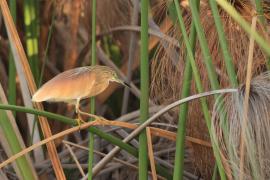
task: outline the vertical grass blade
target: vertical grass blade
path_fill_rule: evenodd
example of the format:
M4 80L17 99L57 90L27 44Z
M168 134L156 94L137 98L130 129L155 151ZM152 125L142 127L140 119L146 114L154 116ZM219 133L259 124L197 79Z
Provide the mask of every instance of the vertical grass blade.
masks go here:
M11 50L9 52L9 70L8 75L9 79L8 84L8 100L9 104L15 105L16 103L16 69L14 59ZM9 2L11 14L16 25L16 0L10 0ZM16 114L17 113L13 112L14 116L16 116Z
M250 100L251 88L252 70L254 51L254 39L251 35L250 39L249 48L249 52L248 57L246 78L245 89L245 93L243 107L243 122L241 122L241 126L240 145L240 164L239 162L240 174L239 179L241 180L245 179L244 172L244 164L246 163L245 158L246 154L245 156L246 150L244 149L248 147L246 147L246 141L250 138L246 137L248 136L245 131L246 130L248 126L247 123L249 123L248 120L248 112ZM257 18L256 16L252 18L252 25L251 27L254 31L256 28ZM255 174L258 172L254 171L255 177L259 177L259 176ZM253 168L250 169L254 170Z
M196 29L199 41L203 56L204 64L205 64L209 80L211 85L211 89L214 90L219 88L219 83L217 77L218 77L214 67L210 52L203 28L201 23L200 22L200 15L196 7L195 1L189 0L191 12L192 14L192 18L195 24ZM210 137L212 142L214 155L216 159L216 161L219 171L221 178L222 179L226 179L226 175L225 174L224 169L219 152L217 144L214 141L211 131L211 120L207 125ZM220 99L218 100L218 96L216 94L214 98L219 101ZM224 118L227 117L223 114L220 118Z
M237 87L238 83L237 79L237 75L234 67L232 57L228 49L226 37L224 32L223 27L220 16L218 12L218 8L215 0L211 0L209 1L213 16L216 25L217 33L218 31L219 42L221 46L222 52L224 59L226 68L229 78L230 82L233 87Z
M209 50L207 41L204 33L203 28L200 22L200 16L198 11L196 7L196 1L192 0L189 0L191 10L192 14L192 18L194 22L196 29L202 52L204 58L203 59L207 70L208 76L209 79L213 90L218 89L219 87L219 83L217 79L217 75L215 71L215 70L211 56L210 50Z
M185 103L179 107L179 112L178 127L177 134L176 149L175 153L174 170L174 179L178 179L182 180L183 179L184 171L184 157L185 143L186 129L186 125L188 110L188 103ZM185 63L185 66L182 89L181 95L181 99L189 96L190 95L190 91L192 76L192 70L189 58L187 55ZM193 22L191 26L190 37L190 43L192 51L193 55L195 51L196 39L196 30ZM175 1L175 6L179 6L178 0L176 3Z
M92 30L91 37L92 41L91 50L91 65L95 65L96 63L96 0L92 0ZM88 180L92 180L92 176L93 176L92 172L94 156L94 134L89 131L89 146L88 163ZM91 114L95 114L95 97L92 97L90 101L90 112Z
M174 0L176 7L177 15L179 23L180 28L182 33L185 45L186 45L188 58L190 62L192 69L195 82L197 90L199 93L203 92L203 88L202 83L200 79L200 75L198 70L196 66L195 59L193 55L191 46L189 42L183 19L181 10L179 6L179 2L176 0ZM202 109L206 123L209 133L210 131L211 132L211 117L208 108L207 103L205 98L201 98L201 103ZM212 143L213 147L214 155L216 159L221 179L226 179L224 169L222 165L221 158L219 154L218 147L214 144L216 143ZM175 172L179 170L180 169L175 169L174 172L174 180L182 178L179 173ZM197 11L196 2L190 2L190 5L194 6L193 10ZM197 22L198 24L199 20L200 19L194 20L196 19L193 19L195 27ZM211 133L210 133L211 142L213 142L212 138ZM198 32L198 29L196 28L197 33L199 36Z
M149 115L149 100L148 102L149 96L149 72L148 51L148 11L149 1L147 0L142 0L141 3L141 32L140 39L141 37L140 58L140 84L141 88L140 109L140 123L142 123L146 121ZM148 157L147 142L146 131L145 129L140 133L139 140L139 179L142 180L146 180L148 175Z

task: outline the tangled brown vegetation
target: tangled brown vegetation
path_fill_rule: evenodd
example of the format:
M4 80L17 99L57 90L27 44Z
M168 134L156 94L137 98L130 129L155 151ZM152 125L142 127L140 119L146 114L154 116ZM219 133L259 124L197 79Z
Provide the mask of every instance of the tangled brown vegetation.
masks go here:
M177 48L169 44L169 48L159 45L156 55L151 64L152 71L151 72L152 77L151 94L157 103L162 104L166 104L179 99L181 92L183 78L184 66L186 59L186 53L185 46L181 38L181 33L177 27L172 26L169 31L168 34L179 40L180 38L181 48ZM219 11L228 43L229 49L233 59L233 63L236 69L238 79L240 83L244 83L246 77L247 61L248 55L249 37L227 13L220 9ZM230 87L223 56L220 47L218 35L215 27L215 23L207 1L201 1L200 6L200 12L201 24L202 24L211 54L220 85L223 88ZM204 119L199 102L190 102L189 107L187 133L190 136L205 140L210 142L209 134ZM193 161L195 165L195 170L200 174L208 179L212 176L214 164L213 154L208 148L194 144L192 147L194 157ZM205 91L210 90L210 83L203 59L203 58L199 43L197 40L195 55L195 59ZM251 1L247 0L236 0L231 2L241 15L250 23L255 11ZM267 59L258 45L255 45L254 52L254 62L252 71L253 77L266 70L266 63ZM184 9L184 13L185 26L189 32L191 28L191 13L188 7ZM267 33L260 24L258 24L256 30L268 37ZM210 110L212 110L214 99L209 97L208 102ZM196 90L194 80L191 85L191 94L195 94ZM174 124L177 124L178 118L175 118ZM174 116L178 115L177 111L175 111ZM269 17L267 13L264 17Z

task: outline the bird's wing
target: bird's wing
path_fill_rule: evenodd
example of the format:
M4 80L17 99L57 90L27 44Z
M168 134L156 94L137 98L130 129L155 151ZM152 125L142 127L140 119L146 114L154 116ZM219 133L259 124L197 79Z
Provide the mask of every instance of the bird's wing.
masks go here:
M92 72L90 67L79 67L81 68L77 68L69 70L59 74L55 77L43 85L33 96L32 100L37 102L46 101L67 101L76 99L80 99L88 95L89 91L93 86L95 82L96 76L95 78L95 73Z

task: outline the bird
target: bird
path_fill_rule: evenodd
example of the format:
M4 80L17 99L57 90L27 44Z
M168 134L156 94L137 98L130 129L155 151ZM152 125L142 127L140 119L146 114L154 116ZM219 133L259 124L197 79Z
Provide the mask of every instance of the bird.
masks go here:
M57 75L43 85L33 94L32 99L33 102L41 102L45 101L50 102L64 102L75 105L75 112L78 114L80 122L82 120L79 116L82 112L80 109L80 100L88 98L93 97L101 93L108 87L110 82L116 82L128 87L131 87L127 83L118 78L117 73L111 68L107 66L97 65L89 66L80 67L68 70L61 73ZM88 115L96 119L98 116L91 114Z

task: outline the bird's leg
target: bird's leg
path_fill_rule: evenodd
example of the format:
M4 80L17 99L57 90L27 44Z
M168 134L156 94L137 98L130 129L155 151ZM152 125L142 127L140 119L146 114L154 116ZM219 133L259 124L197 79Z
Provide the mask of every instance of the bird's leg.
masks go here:
M78 116L76 120L77 120L77 123L80 128L81 122L84 123L86 122L81 118L81 116L79 107L80 103L80 99L79 98L76 102L75 109L75 111L77 115Z
M106 125L106 121L108 121L104 118L103 117L88 113L81 111L79 107L80 103L80 99L77 99L75 109L77 116L78 114L77 122L80 127L81 122L84 123L86 122L81 118L81 115L84 115L94 119L94 120L98 122L99 125Z
M75 111L77 115L79 111L80 99L77 99L75 106Z

